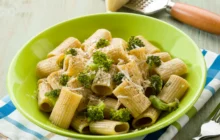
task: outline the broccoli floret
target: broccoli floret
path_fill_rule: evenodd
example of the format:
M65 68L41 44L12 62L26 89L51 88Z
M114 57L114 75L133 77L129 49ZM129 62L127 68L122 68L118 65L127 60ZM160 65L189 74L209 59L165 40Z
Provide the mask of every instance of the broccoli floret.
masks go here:
M49 92L45 93L45 96L53 98L57 98L59 95L61 90L60 89L57 89L53 90Z
M145 46L144 43L138 38L133 37L135 36L131 36L129 39L128 43L128 47L127 50L129 51L136 48L140 47L144 47Z
M102 102L101 101L98 105L94 106L88 106L87 109L87 115L89 123L91 121L99 121L104 119L104 112L105 104Z
M105 72L106 71L109 71L111 66L113 62L112 60L108 58L106 54L99 51L95 51L97 52L93 53L93 61L92 65L91 63L89 67L93 70L98 70L98 68L103 68Z
M122 80L125 75L123 73L119 72L113 76L113 80L118 86L121 82L122 84Z
M99 69L99 65L92 63L91 63L88 68L89 68L88 71L89 69L92 70L97 71Z
M101 39L97 42L96 47L97 49L106 47L107 46L110 44L108 40L104 39Z
M155 56L151 55L153 56L148 56L146 62L150 67L150 69L155 66L157 67L161 65L161 61L159 56Z
M152 75L149 79L150 81L150 85L152 88L155 94L157 94L161 91L163 83L162 78L161 80L160 76L156 75Z
M59 79L59 83L64 86L66 85L69 79L69 76L65 74L64 74L62 75L61 75Z
M77 78L82 85L86 88L90 88L95 76L95 74L92 74L88 72L81 72L78 76Z
M77 54L77 53L76 49L72 48L71 48L67 50L66 53L67 54L71 54L72 56L76 56Z
M126 108L122 108L118 110L111 110L110 115L112 120L120 121L125 122L129 121L130 119L130 113L128 109Z
M153 106L158 109L163 111L167 111L170 112L176 110L178 108L179 102L177 99L173 102L167 104L162 101L157 97L155 95L151 95L150 98L149 98Z
M49 100L53 103L54 106L60 94L61 90L62 89L54 89L56 90L52 90L49 92L45 93L45 96L47 96Z

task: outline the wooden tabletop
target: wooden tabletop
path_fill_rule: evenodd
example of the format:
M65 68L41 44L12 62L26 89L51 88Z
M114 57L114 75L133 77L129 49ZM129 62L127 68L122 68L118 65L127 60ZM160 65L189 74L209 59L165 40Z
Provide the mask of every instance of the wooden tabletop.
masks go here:
M0 65L0 98L7 94L6 84L6 80L7 72L9 65L13 57L20 48L31 38L37 34L41 31L55 24L75 17L96 13L101 13L105 12L105 5L104 0L0 0ZM171 18L170 15L164 11L151 16L158 18L167 22L177 27L183 31L191 37L196 43L199 47L205 49L210 50L217 53L220 53L220 36L215 35L202 31L179 22ZM199 134L199 130L200 126L214 108L220 101L220 90L202 109L196 116L192 118L188 124L175 136L174 140L187 140ZM220 15L220 0L174 0L178 1L203 8ZM129 11L126 9L122 9L119 11Z

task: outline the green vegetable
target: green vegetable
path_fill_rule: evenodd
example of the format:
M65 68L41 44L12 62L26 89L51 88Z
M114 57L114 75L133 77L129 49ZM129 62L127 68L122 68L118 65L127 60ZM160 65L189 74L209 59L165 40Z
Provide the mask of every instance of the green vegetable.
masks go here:
M125 122L126 122L130 120L130 113L127 108L122 108L118 110L111 110L110 115L112 120L120 121Z
M95 74L92 74L88 72L81 72L78 76L77 78L82 85L86 88L90 88L95 76Z
M66 53L67 54L71 54L72 56L76 56L77 54L77 53L76 49L72 48L71 48L67 50Z
M102 102L101 101L98 105L94 106L88 106L87 109L87 115L89 123L91 121L99 121L104 119L104 112L105 104Z
M159 56L155 56L151 55L153 56L148 56L148 57L146 61L147 65L148 63L150 67L151 68L155 66L157 67L161 65L161 61Z
M145 46L143 42L138 38L136 38L133 36L132 35L129 39L128 43L128 47L127 50L129 50L129 51L136 48L140 47L144 47Z
M103 68L105 72L106 71L109 71L113 62L112 60L108 58L106 54L99 51L95 51L97 52L93 53L93 61L92 65L91 63L89 67L93 70L98 70L98 68Z
M123 73L119 72L113 76L113 81L118 85L122 83L122 80L125 75Z
M52 98L57 98L59 95L61 90L60 89L57 89L53 90L49 92L45 93L45 96Z
M154 107L160 110L165 111L171 112L172 111L176 110L178 108L179 102L177 99L173 102L167 104L162 101L157 97L155 95L151 95L150 98L149 98L153 106Z
M97 71L99 69L99 65L93 63L89 65L89 69L92 70Z
M60 76L59 83L64 86L66 85L69 79L69 76L65 74L64 74Z
M49 92L45 93L45 97L46 95L53 104L54 106L60 94L61 90L62 89L56 89L54 90L53 90Z
M151 83L150 84L150 85L152 88L155 94L159 93L161 91L163 83L162 78L161 80L160 76L156 75L152 75L149 79Z
M101 39L97 42L96 47L97 49L106 47L107 46L110 44L108 40L104 39Z

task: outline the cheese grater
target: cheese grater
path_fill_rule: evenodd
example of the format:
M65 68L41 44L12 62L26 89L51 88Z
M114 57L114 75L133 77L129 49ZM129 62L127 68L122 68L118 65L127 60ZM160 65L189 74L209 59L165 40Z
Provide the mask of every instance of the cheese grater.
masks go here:
M162 10L165 9L176 19L182 22L190 25L200 29L211 33L218 34L220 35L220 16L218 15L203 9L185 4L181 3L175 3L170 0L130 0L124 7L128 8L141 13L148 15L150 15L154 13Z
M167 9L169 12L170 8L175 4L169 0L131 0L125 5L123 6L126 7L135 11L137 11L141 13L149 15L164 9Z

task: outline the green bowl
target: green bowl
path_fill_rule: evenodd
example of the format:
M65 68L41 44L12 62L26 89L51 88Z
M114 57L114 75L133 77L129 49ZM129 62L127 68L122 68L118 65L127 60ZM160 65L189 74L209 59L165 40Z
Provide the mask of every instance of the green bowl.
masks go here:
M193 105L201 94L205 83L206 73L206 68L203 56L195 43L184 33L178 29L162 21L149 17L135 14L115 13L110 13L106 14L98 14L81 17L66 21L56 25L40 33L25 44L16 55L13 60L8 71L7 84L10 97L17 109L32 122L41 127L49 131L65 136L86 139L122 139L135 137L151 133L171 124L187 112ZM189 70L186 76L187 81L190 83L190 88L187 93L181 101L178 109L160 119L153 125L145 129L125 134L115 135L111 136L91 135L80 134L76 132L59 128L50 123L49 118L48 120L49 115L38 110L36 94L37 84L37 78L35 73L36 65L40 60L44 59L49 52L65 39L70 36L76 37L82 42L99 28L105 28L111 31L113 37L119 37L127 40L132 35L142 35L163 51L169 52L174 57L182 58L187 65Z

